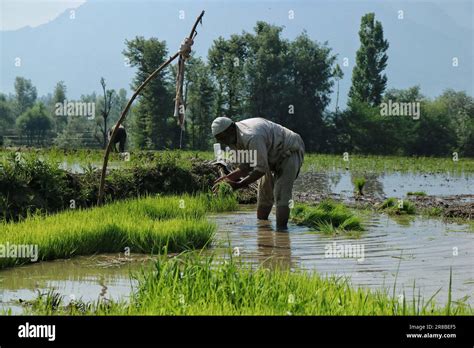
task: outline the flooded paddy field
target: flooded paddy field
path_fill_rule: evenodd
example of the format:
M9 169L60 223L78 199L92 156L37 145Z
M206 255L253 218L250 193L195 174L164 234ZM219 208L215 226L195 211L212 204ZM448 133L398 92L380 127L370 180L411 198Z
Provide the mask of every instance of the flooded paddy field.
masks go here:
M418 209L418 213L428 212L428 215L437 215L447 217L458 217L470 220L474 217L474 178L472 173L418 173L396 172L381 173L373 172L363 172L355 173L344 170L340 171L327 171L319 172L311 171L303 172L295 182L294 189L294 201L312 203L327 199L331 199L355 206L374 207L390 197L412 201ZM363 195L357 195L354 182L359 178L364 178Z
M347 233L329 234L291 223L287 232L276 232L273 213L270 221L257 221L254 205L241 205L237 211L216 210L208 211L207 220L216 224L215 238L211 246L203 251L203 256L218 255L217 260L224 260L234 253L236 259L252 266L261 265L265 268L305 271L325 277L337 277L348 280L354 289L384 290L390 298L404 298L408 301L421 298L426 301L433 296L438 305L447 305L450 289L453 302L473 305L474 270L474 231L471 217L474 209L474 187L469 162L465 163L462 171L448 170L415 171L396 170L396 162L392 161L392 170L385 171L375 164L373 171L362 171L353 165L349 170L329 165L329 159L316 170L311 166L305 166L295 184L293 198L295 202L316 203L328 198L353 208L365 208L353 210L362 220L365 231L353 234ZM0 270L0 310L4 313L21 314L39 295L54 291L64 296L66 301L77 300L92 302L102 299L128 302L138 283L134 276L144 268L152 267L157 260L147 251L127 257L117 249L117 253L111 254L106 251L91 251L92 256L76 256L72 258L47 261ZM86 176L100 167L100 158L95 155L87 159L68 158L56 163L66 172ZM372 208L390 197L409 200L417 206L415 215L393 216ZM130 183L127 170L145 159L148 154L140 154L139 161L132 156L130 162L114 159L109 167L111 172L119 172L110 183L119 188L128 187ZM461 218L456 222L438 217L429 218L419 208L438 208L445 212L453 211L463 213L453 216ZM35 230L40 237L42 229L56 230L58 236L65 236L64 223L48 224L41 220ZM163 169L172 163L187 176L190 160L182 165L179 158L189 159L195 155L188 154L161 163ZM193 172L192 178L208 176L207 180L213 182L213 171L208 169L209 163L203 160L204 165ZM96 216L97 223L90 226L91 230L116 216L111 209L106 218ZM355 180L361 177L365 179L362 197L355 194ZM152 204L141 210L153 225ZM76 227L81 227L91 219L84 215ZM160 182L160 172L149 184ZM164 207L156 206L156 217ZM128 213L127 203L123 203L123 211ZM138 224L127 224L136 231ZM189 198L185 198L186 206L191 206ZM88 194L90 186L85 186L83 191ZM452 277L452 286L449 290L450 273ZM206 209L198 209L202 217ZM77 219L81 214L74 214L70 217ZM437 163L429 161L429 166L434 167ZM176 198L174 203L177 208L180 200ZM360 159L362 165L368 159ZM30 171L36 173L35 166ZM128 198L134 195L123 195Z
M391 294L396 283L395 295L405 294L408 300L413 298L413 285L415 284L415 298L419 292L426 299L438 292L435 299L440 303L447 303L450 268L453 277L452 293L453 299L465 299L473 305L474 267L474 236L468 225L445 223L439 220L416 217L410 220L395 219L383 214L368 214L364 219L367 230L356 237L327 235L315 232L306 227L291 225L288 232L279 232L275 230L274 221L257 221L254 211L245 210L231 215L219 215L215 217L219 227L219 240L229 241L232 246L239 248L240 256L250 262L264 263L269 267L275 266L314 271L322 275L350 277L352 285L374 289L386 288ZM348 245L357 248L357 252L350 257L327 254L331 248Z
M436 304L445 305L448 298L450 270L452 270L452 300L473 305L474 263L474 236L467 225L446 223L439 220L417 217L407 220L395 219L384 214L368 213L363 217L367 231L353 237L328 235L318 233L306 227L291 224L288 232L275 231L274 221L257 221L253 207L245 206L236 212L212 214L209 219L218 225L214 245L203 254L225 255L231 247L234 251L234 256L244 262L269 268L278 268L316 272L325 277L335 276L347 278L352 286L374 290L386 290L389 295L405 296L408 302L419 296L425 300L435 295ZM35 299L38 295L54 289L68 300L80 298L84 301L95 301L102 297L113 300L127 300L138 284L133 275L153 265L154 258L144 255L102 254L94 256L82 256L71 259L44 262L0 271L0 308L13 314L21 314L24 306L22 302ZM328 249L348 245L359 249L352 255L328 255Z
M356 177L363 177L367 180L364 189L364 194L376 197L404 197L410 192L422 192L432 196L444 196L474 194L474 178L472 174L452 174L446 173L442 174L428 173L375 173L373 172L356 174L349 171L327 171L319 172L309 171L301 174L295 183L294 190L298 192L311 192L325 194L332 194L347 198L354 195L354 186L353 182Z

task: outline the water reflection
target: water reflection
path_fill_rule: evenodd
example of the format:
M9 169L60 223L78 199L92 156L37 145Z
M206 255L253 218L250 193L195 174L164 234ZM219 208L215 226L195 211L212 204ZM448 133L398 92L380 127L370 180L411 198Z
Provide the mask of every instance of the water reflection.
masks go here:
M276 231L273 227L272 221L266 220L259 220L256 225L257 231L257 253L260 264L261 263L266 267L273 269L275 268L286 269L290 269L294 267L294 265L291 253L291 243L288 231Z
M436 300L440 303L447 303L450 269L452 269L452 281L453 299L459 299L465 296L471 296L474 276L474 236L469 232L469 226L447 223L438 220L415 217L390 217L384 214L373 214L364 218L367 231L359 236L327 235L312 232L307 227L291 225L288 232L276 232L273 221L257 221L254 211L249 210L230 214L222 214L212 217L218 225L217 238L229 242L232 247L238 247L241 251L240 257L247 262L258 264L264 263L267 268L279 267L315 271L324 276L328 275L350 277L352 285L377 289L386 288L392 290L396 280L397 294L412 289L414 280L422 296L428 299L439 290ZM328 258L325 254L326 246L335 242L339 245L351 245L364 247L364 258L362 262L353 257L336 257ZM469 298L468 302L472 304L473 298Z
M354 188L354 179L358 177L363 177L367 180L364 189L365 194L377 197L402 197L406 196L408 192L423 191L430 195L461 195L474 191L472 176L468 174L464 174L457 176L450 176L446 174L424 174L402 173L382 173L338 171L321 172L309 171L301 174L295 182L294 187L294 192L307 192L327 195L330 194L335 194L348 197L353 196Z
M133 255L129 258L120 257L116 254L103 254L94 256L79 256L71 259L42 262L24 266L12 268L0 271L0 310L11 309L13 314L21 314L23 309L19 301L32 300L40 293L44 293L52 289L64 295L67 302L72 297L86 301L96 301L102 291L106 287L105 297L114 300L126 299L137 283L135 279L130 278L130 275L137 272L151 264L152 258L142 255Z

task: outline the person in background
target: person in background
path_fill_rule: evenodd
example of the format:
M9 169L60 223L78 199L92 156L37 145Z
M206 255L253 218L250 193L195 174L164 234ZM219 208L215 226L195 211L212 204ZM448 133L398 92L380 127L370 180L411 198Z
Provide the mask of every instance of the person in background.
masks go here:
M119 143L119 152L121 153L125 152L125 145L127 137L127 134L125 129L121 124L114 139L114 143L112 144L113 148L113 151L117 152L116 144ZM108 132L108 141L110 142L111 137L115 127L114 125Z

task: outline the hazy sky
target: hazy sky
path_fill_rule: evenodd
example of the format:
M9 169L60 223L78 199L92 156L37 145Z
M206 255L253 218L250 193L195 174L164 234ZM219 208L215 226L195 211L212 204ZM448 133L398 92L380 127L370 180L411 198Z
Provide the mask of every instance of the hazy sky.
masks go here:
M344 103L351 84L351 77L356 52L360 45L358 34L361 15L375 11L377 20L383 22L384 34L390 44L387 70L388 88L407 88L419 84L424 95L434 98L445 89L465 90L470 94L474 92L473 53L474 19L473 0L216 0L0 0L0 93L14 93L14 77L21 76L32 80L40 95L50 94L58 81L64 81L68 88L68 95L73 98L100 90L99 78L104 75L111 89L126 88L128 92L136 70L125 65L123 56L124 42L138 35L166 40L169 49L174 49L188 32L196 14L206 9L203 26L199 28L199 38L194 48L196 55L205 58L214 40L221 35L227 38L232 34L253 31L256 21L262 20L285 28L282 33L283 38L292 40L304 30L315 40L321 43L327 41L346 75L340 84L340 102ZM177 17L180 9L187 10L184 22ZM290 21L288 15L290 8L296 12L295 20ZM452 57L459 57L459 67L453 68ZM77 11L75 20L70 19L70 9ZM15 66L17 57L21 57L21 67ZM400 10L404 12L404 20L398 18ZM348 65L344 67L344 59L348 60Z
M35 27L53 20L67 9L75 9L87 1L85 0L4 0L0 0L0 10L1 14L0 21L0 30L15 30L27 26Z
M0 23L0 30L15 30L27 26L35 27L53 20L67 9L73 9L79 7L87 1L108 1L106 0L0 0L0 8L1 12ZM462 26L468 29L473 29L474 25L474 13L472 10L471 0L382 0L392 4L396 3L401 5L405 2L412 3L417 3L428 2L437 4L442 7L443 11L450 16L457 19L458 25ZM144 2L173 2L169 0L115 0L115 2L125 1ZM253 1L247 0L215 0L215 2L235 2L247 3ZM368 0L334 0L342 3L345 1L354 1L365 2ZM277 0L256 0L259 2L280 2ZM457 6L450 6L455 3ZM198 0L193 1L198 3ZM311 1L318 2L316 0Z

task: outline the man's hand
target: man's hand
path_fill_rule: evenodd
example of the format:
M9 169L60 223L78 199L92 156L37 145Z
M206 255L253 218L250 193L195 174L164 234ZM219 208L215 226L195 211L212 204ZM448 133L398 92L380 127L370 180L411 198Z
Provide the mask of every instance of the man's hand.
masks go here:
M221 177L214 182L214 184L216 184L224 180L228 181L232 181L236 182L241 180L239 179L248 175L248 171L244 169L239 168L235 170L227 175Z
M241 187L245 187L258 180L263 176L266 175L264 174L266 173L255 170L254 169L251 173L240 182Z
M213 188L220 182L224 180L228 180L228 176L226 175L224 176L223 176L214 181L214 185Z
M217 193L219 185L218 184L219 182L224 181L231 186L234 191L239 189L245 186L240 182L233 181L226 177L221 177L223 178L219 178L213 186L212 189L213 193Z
M243 187L242 182L237 182L228 180L227 183L232 187L234 191L239 189Z

